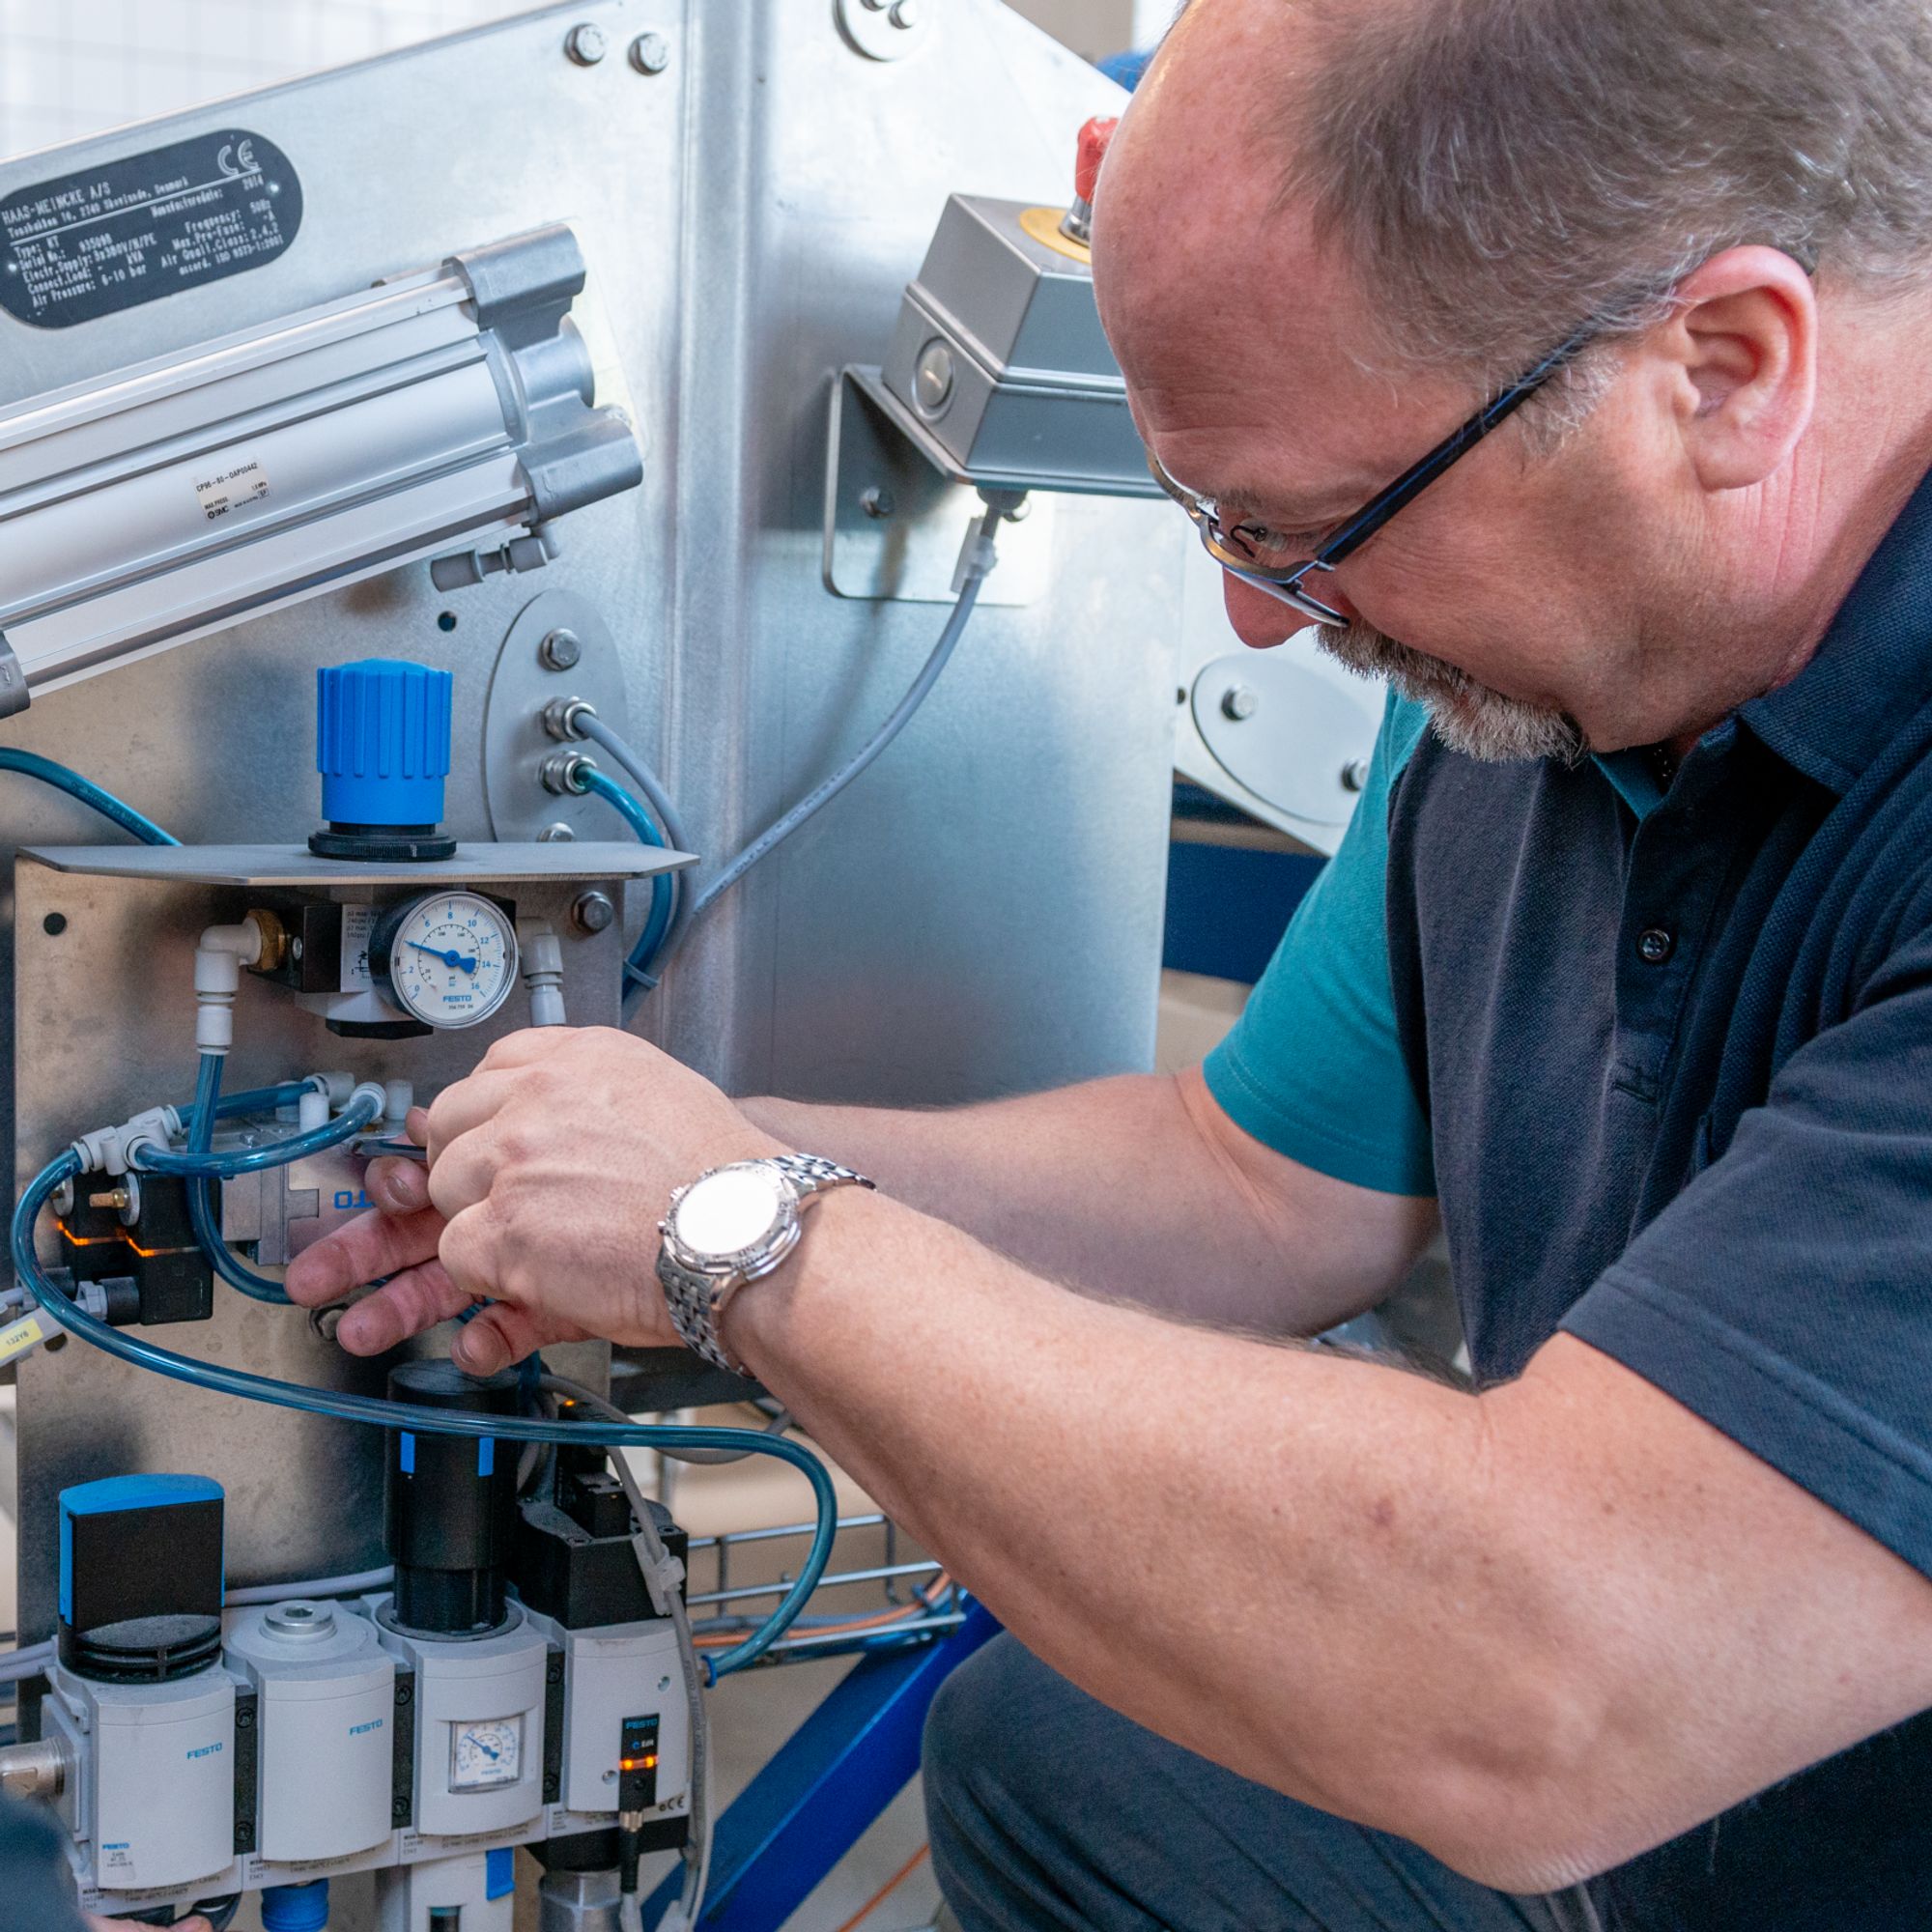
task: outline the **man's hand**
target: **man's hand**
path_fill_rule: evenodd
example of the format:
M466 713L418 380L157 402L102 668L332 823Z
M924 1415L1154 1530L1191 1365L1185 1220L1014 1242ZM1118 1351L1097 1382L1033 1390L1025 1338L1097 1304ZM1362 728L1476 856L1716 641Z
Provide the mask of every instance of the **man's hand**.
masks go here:
M404 1159L372 1163L366 1184L378 1208L320 1241L292 1264L285 1283L292 1299L309 1307L338 1300L364 1283L387 1275L386 1284L344 1313L336 1337L351 1353L373 1354L483 1301L451 1349L454 1360L471 1374L488 1374L550 1343L595 1336L620 1343L676 1344L655 1279L658 1225L672 1190L712 1166L784 1151L781 1143L758 1130L710 1083L632 1036L611 1030L530 1030L497 1042L471 1076L446 1090L427 1113L411 1116L410 1132L428 1150L428 1171Z
M86 1914L83 1920L89 1932L128 1932L128 1920L121 1918L108 1918ZM212 1932L210 1922L206 1918L198 1916L186 1920L179 1921L173 1932Z

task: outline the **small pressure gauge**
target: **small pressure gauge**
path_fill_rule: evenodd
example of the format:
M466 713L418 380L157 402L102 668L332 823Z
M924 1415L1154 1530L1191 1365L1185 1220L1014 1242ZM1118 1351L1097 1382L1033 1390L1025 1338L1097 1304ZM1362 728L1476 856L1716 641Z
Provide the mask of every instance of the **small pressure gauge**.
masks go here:
M452 1725L448 1787L453 1791L488 1789L516 1782L522 1775L523 1718L518 1716Z
M518 970L518 949L513 920L501 906L477 894L456 891L422 896L384 913L369 935L369 966L379 987L404 1013L435 1029L459 1029L478 1024L497 1011L513 987Z

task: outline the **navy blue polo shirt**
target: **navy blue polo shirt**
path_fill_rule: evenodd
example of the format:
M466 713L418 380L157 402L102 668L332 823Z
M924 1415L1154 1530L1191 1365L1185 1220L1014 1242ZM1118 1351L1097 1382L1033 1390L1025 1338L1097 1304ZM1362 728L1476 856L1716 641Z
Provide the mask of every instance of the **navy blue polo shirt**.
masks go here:
M1643 754L1485 765L1445 749L1411 704L1392 703L1354 826L1207 1073L1217 1101L1248 1132L1313 1167L1374 1188L1437 1195L1477 1381L1510 1378L1559 1329L1576 1334L1663 1390L1932 1577L1932 479L1881 545L1807 668L1707 732L1662 790ZM1610 1875L1596 1888L1616 1924L1701 1932L1855 1932L1932 1923L1932 1715L1832 1759Z

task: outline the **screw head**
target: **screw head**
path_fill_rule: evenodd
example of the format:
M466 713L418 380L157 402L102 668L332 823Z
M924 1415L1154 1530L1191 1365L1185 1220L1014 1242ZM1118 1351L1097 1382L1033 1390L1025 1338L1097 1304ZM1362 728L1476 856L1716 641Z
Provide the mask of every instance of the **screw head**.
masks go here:
M647 32L637 37L630 45L629 55L632 65L641 73L651 76L662 72L669 66L670 56L669 43L662 34Z
M1369 770L1368 760L1354 759L1344 765L1340 777L1340 781L1344 790L1352 793L1360 793L1365 787Z
M608 51L608 42L602 29L592 22L584 22L573 27L566 41L566 51L570 59L578 65L587 67L601 63Z
M937 414L949 401L954 385L954 361L950 348L943 340L935 339L924 345L916 362L914 386L916 399L920 408L928 414Z
M575 828L566 822L558 821L546 826L539 831L537 838L540 842L569 842L575 839Z
M889 18L893 27L904 30L912 30L921 24L923 10L920 0L895 0L889 11Z
M548 633L538 646L538 659L543 668L554 672L561 672L575 668L582 659L582 642L575 633L567 629L560 628Z
M608 929L615 920L616 910L613 900L604 892L592 890L579 895L572 904L570 917L574 927L586 934L594 934Z
M1225 693L1221 701L1221 709L1225 717L1234 722L1242 722L1253 716L1258 708L1259 701L1257 694L1250 688L1236 685Z
M863 513L868 518L875 520L884 520L892 517L895 509L895 500L890 491L880 486L872 485L867 487L861 494L859 501Z

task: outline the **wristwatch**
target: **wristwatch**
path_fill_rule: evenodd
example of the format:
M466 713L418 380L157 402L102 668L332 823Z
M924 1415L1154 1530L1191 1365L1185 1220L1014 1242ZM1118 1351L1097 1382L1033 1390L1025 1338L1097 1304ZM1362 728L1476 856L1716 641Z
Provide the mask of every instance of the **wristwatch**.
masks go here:
M714 1168L673 1192L660 1230L662 1240L656 1268L673 1322L688 1347L711 1364L740 1376L750 1373L724 1349L719 1326L728 1302L742 1286L776 1271L797 1245L802 1236L801 1208L817 1194L841 1185L876 1186L871 1179L824 1158L795 1152Z

